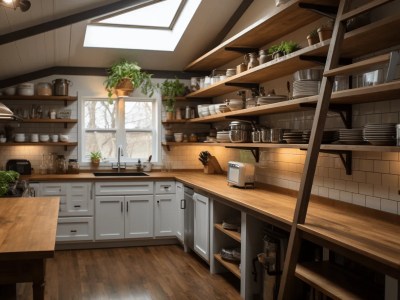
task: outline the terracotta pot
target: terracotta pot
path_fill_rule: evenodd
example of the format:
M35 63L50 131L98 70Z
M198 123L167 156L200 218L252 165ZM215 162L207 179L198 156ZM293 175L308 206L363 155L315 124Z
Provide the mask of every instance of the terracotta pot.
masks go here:
M331 38L332 36L333 29L331 28L326 28L320 27L322 28L318 28L317 33L318 31L319 40L321 41L326 40Z
M174 112L166 112L166 120L169 121L174 120Z
M308 45L310 46L315 44L319 42L319 38L317 36L313 36L309 35L307 37Z
M134 87L130 79L126 78L122 80L121 80L115 88L115 89L117 96L127 96L133 92L134 91Z
M92 167L97 168L99 167L100 163L100 159L92 159L91 162Z

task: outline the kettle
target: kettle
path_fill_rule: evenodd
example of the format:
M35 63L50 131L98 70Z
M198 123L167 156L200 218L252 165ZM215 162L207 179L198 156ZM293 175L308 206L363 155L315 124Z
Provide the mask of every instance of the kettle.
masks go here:
M68 96L68 90L70 83L72 86L71 81L70 81L66 79L56 79L52 81L54 89L54 95L59 96Z

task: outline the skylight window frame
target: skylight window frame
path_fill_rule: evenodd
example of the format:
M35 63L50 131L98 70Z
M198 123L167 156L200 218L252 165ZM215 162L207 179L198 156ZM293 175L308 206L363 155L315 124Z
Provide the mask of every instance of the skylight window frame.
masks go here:
M178 7L170 24L168 27L162 26L153 26L137 25L115 24L102 23L100 22L109 18L117 16L152 5L164 1L162 0L153 0L133 7L108 14L93 20L89 23L92 25L108 27L131 28L147 29L156 30L173 30L175 25L187 2L187 0L180 0L181 2Z

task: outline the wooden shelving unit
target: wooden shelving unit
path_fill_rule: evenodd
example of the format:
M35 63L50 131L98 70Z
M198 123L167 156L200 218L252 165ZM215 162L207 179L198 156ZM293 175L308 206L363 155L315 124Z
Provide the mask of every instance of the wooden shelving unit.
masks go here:
M229 230L224 229L221 224L214 224L214 227L218 230L235 240L240 243L241 241L241 236L240 232Z
M0 147L13 146L66 146L64 147L72 146L76 146L79 144L76 142L8 142L4 143L0 143Z
M78 123L78 120L76 119L23 119L22 122L27 123Z
M214 254L214 258L238 278L240 279L241 277L240 268L239 270L239 265L235 263L227 261L223 259L222 258L220 254Z
M15 101L22 100L31 100L50 101L77 101L79 97L75 96L39 96L37 95L29 96L13 95L9 96L5 95L1 95L3 96L0 96L0 100L17 100Z
M343 270L336 266L335 266L328 262L321 262L323 263L300 264L296 265L296 277L297 277L308 284L329 297L336 300L345 299L354 299L371 300L382 299L382 295L378 294L375 290L368 285L359 278L350 273Z

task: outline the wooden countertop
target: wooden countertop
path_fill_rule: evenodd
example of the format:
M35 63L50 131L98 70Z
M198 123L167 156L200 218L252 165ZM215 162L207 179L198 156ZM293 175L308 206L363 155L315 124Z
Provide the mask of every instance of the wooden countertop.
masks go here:
M364 258L370 260L393 276L400 276L400 216L342 202L313 196L310 203L305 224L298 226L308 238L326 244L331 248L344 250L359 254ZM279 188L265 187L258 187L254 189L241 189L228 186L225 175L211 175L200 172L181 171L168 173L152 172L146 177L95 177L90 173L83 173L76 175L39 175L31 176L31 181L78 180L113 180L117 181L130 180L177 180L217 199L263 219L267 222L289 231L292 223L296 199L296 192L283 193Z
M58 214L59 208L59 197L39 197L37 198L0 198L0 261L8 260L31 259L53 257L54 253Z

